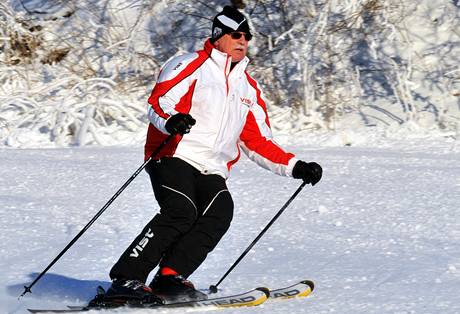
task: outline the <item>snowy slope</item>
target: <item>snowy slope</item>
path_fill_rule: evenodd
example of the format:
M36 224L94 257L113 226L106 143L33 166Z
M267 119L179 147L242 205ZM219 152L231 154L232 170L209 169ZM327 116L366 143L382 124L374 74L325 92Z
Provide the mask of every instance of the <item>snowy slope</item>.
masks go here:
M316 281L317 287L309 299L269 303L258 308L229 310L224 313L460 313L460 307L460 178L460 154L456 142L427 142L423 145L407 141L398 143L387 143L386 148L354 147L329 148L291 143L287 146L301 158L320 162L324 167L324 180L315 187L307 186L253 250L221 285L225 292L235 292L262 285L274 287L307 278ZM108 271L125 247L157 209L146 174L141 174L80 240L33 289L33 294L17 300L23 286L31 281L92 217L141 163L142 147L94 148L0 150L0 215L2 230L0 234L1 270L0 308L2 313L24 313L27 307L63 307L67 304L82 304L92 296L97 285L109 285ZM296 189L301 182L271 174L243 158L234 170L228 184L235 201L236 214L230 230L202 266L190 279L204 289L216 282Z
M265 19L261 6L256 6L251 19L257 32L251 53L254 72L271 98L268 107L274 132L285 135L280 140L302 159L318 161L324 168L324 179L317 187L307 187L245 259L220 286L227 293L238 292L258 286L276 287L307 278L316 282L316 291L307 299L267 304L257 308L224 311L235 313L460 313L460 156L459 1L444 0L400 1L314 1L304 8L304 1L292 0L279 2L300 10L286 10L286 15L278 14L275 1L267 1L270 19ZM146 131L146 100L162 63L173 54L200 48L209 31L209 19L226 0L192 1L84 0L80 1L10 0L0 4L0 217L1 224L0 243L0 313L24 313L27 307L57 307L82 304L92 297L98 285L109 286L108 271L126 246L158 209L146 175L142 174L23 300L16 297L93 216L142 162L142 146ZM222 275L298 187L299 181L272 175L243 158L236 167L228 184L234 197L236 213L230 231L198 271L190 279L205 289ZM323 104L336 104L333 117L326 121ZM47 58L60 52L62 59L49 63ZM294 28L279 21L297 21ZM132 145L127 147L96 147L104 145ZM303 117L301 108L312 112Z

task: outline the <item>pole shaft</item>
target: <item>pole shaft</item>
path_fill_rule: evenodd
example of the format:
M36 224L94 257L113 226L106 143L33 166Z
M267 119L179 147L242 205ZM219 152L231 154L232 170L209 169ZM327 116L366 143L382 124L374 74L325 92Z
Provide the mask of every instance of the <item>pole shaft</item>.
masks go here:
M67 245L53 260L35 279L29 286L24 286L24 292L20 296L20 297L24 296L28 292L32 293L31 289L47 272L75 243L91 226L105 211L125 189L140 173L147 165L160 151L173 137L173 135L169 135L145 161L121 187L86 225Z
M253 241L240 256L221 278L214 287L216 289L219 284L223 281L240 262L260 239L285 210L289 205L301 191L307 183L303 182L299 187L283 206L278 212L265 227Z

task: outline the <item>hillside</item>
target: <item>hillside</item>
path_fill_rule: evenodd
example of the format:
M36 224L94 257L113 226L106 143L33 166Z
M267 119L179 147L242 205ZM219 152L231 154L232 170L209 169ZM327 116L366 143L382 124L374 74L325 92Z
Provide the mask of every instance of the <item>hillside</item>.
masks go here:
M415 1L405 0L317 0L313 1L290 0L286 1L234 1L242 4L255 34L250 51L251 65L249 70L264 86L273 127L277 134L292 134L306 139L336 136L338 146L371 142L377 137L399 136L440 137L457 140L460 130L460 3L452 0ZM0 4L0 145L7 147L52 147L98 145L141 144L145 136L147 99L162 64L173 55L201 48L210 31L211 19L228 1L196 1L84 0L80 1L42 0L9 0ZM358 132L360 140L355 141Z

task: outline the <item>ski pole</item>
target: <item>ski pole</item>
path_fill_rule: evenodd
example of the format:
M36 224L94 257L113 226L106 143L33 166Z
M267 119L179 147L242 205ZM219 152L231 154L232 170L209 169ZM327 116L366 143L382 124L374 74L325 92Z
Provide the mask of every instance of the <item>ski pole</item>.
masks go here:
M88 223L69 243L56 257L35 279L29 286L24 286L24 291L19 297L19 298L23 297L26 293L32 293L31 289L42 277L46 273L65 253L90 227L103 213L124 190L139 174L146 166L161 150L175 135L169 135L154 151L134 173L110 199Z
M215 285L211 285L209 288L210 293L215 293L218 291L217 287L239 263L246 255L251 249L255 245L271 226L279 217L289 205L301 191L307 183L304 181L299 187L278 212L247 248L233 264L222 277Z

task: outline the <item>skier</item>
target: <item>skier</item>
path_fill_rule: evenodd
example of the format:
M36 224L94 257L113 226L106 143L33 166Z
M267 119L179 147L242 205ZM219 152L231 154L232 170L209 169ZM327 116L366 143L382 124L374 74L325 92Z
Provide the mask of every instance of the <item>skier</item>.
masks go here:
M105 297L132 299L155 303L157 296L168 300L205 298L204 294L196 290L187 278L196 270L218 243L229 227L233 214L233 201L225 183L230 170L240 157L240 150L259 165L279 175L301 179L314 185L322 178L322 167L316 163L298 160L294 155L283 150L273 141L264 96L259 84L245 71L249 61L247 57L248 44L252 37L248 22L242 13L233 7L227 6L213 19L211 37L205 42L203 50L172 58L162 68L158 79L148 100L150 105L148 111L149 122L145 152L146 159L170 134L175 136L145 169L150 177L155 197L161 208L160 213L154 216L123 254L110 271L112 283ZM146 281L150 272L159 264L159 269L152 282L147 286Z

